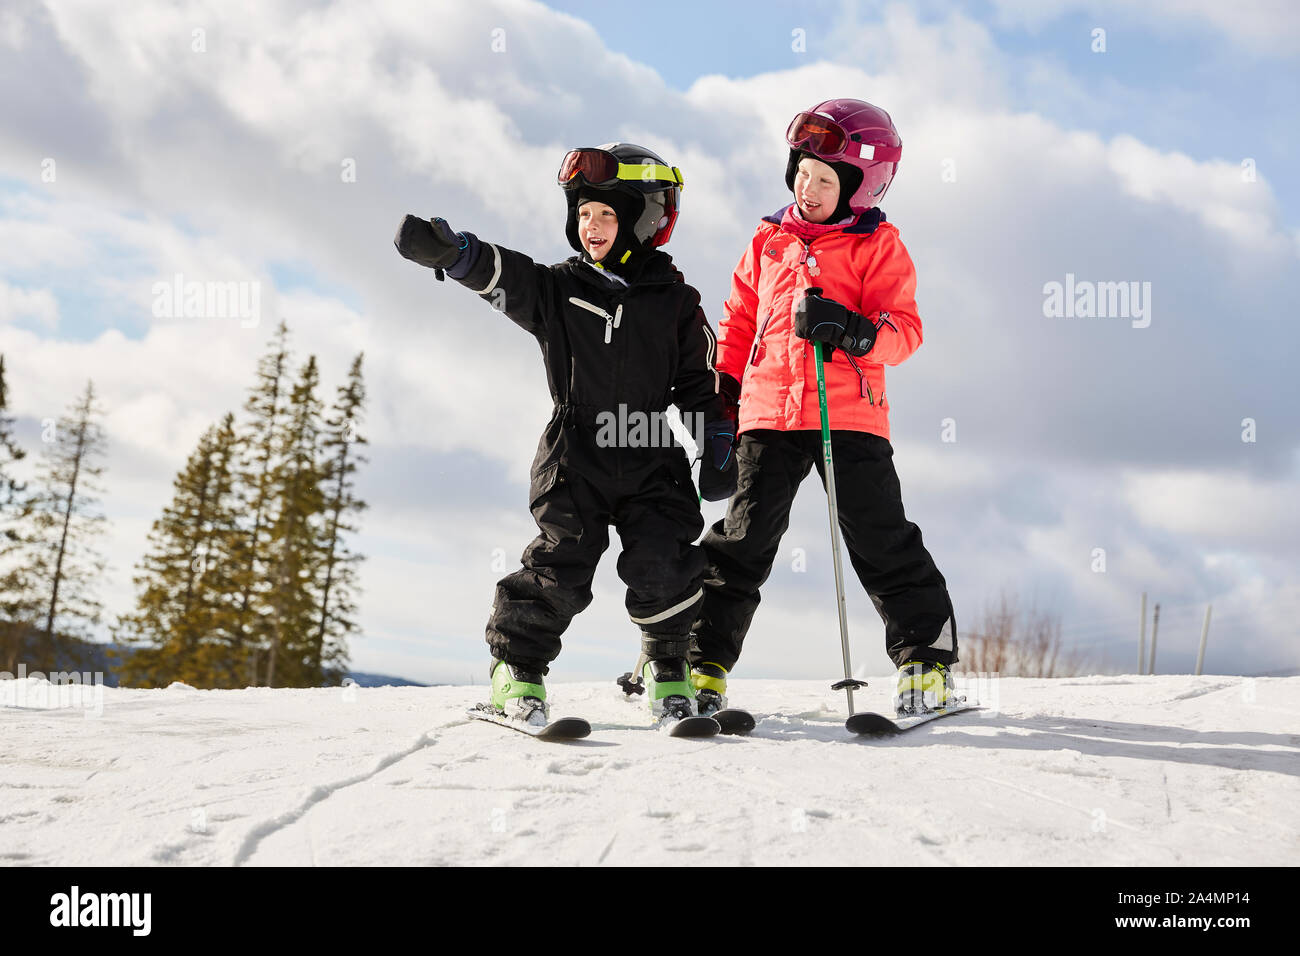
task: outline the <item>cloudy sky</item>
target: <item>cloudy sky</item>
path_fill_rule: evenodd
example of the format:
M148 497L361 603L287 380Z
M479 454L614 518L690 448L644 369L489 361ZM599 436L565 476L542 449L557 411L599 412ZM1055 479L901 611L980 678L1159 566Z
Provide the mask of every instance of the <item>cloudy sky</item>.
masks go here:
M403 213L436 216L549 262L568 256L554 171L565 148L621 139L648 144L684 170L687 187L671 251L717 325L730 274L759 217L785 204L783 131L793 113L830 96L860 97L890 110L905 146L885 207L916 262L925 345L888 375L894 442L906 507L951 585L960 629L1003 591L1060 614L1066 641L1099 672L1135 669L1140 594L1162 603L1158 670L1190 670L1207 602L1214 606L1206 670L1256 674L1300 665L1300 419L1295 367L1300 354L1300 195L1294 103L1300 90L1300 11L1288 1L1160 0L1133 10L1121 0L767 4L535 2L96 3L6 1L0 12L0 337L21 444L38 453L42 420L60 415L92 378L108 417L106 606L126 612L148 531L202 430L242 403L279 317L289 322L296 359L316 354L328 398L364 349L371 461L358 481L369 508L355 547L367 556L354 667L428 681L483 681L488 661L482 635L494 588L535 532L527 508L527 469L550 406L535 342L466 292L397 257L391 237ZM802 489L739 674L833 679L841 669L824 495L813 478ZM611 678L632 665L638 646L614 568L617 538L597 576L595 603L570 627L555 679ZM257 316L158 317L155 283L183 280L257 284ZM1045 287L1077 283L1138 283L1145 315L1048 316ZM855 581L848 598L855 659L867 673L886 673L881 624Z

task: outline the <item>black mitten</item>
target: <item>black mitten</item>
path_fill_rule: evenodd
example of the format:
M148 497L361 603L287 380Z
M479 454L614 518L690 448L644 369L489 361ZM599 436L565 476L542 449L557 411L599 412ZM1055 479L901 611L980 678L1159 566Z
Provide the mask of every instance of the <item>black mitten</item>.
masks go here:
M737 467L732 445L735 437L734 422L711 422L706 428L704 446L699 476L700 493L703 500L714 501L729 499L735 492L737 485Z
M446 269L454 265L469 244L465 237L453 231L444 219L436 218L431 222L408 214L401 223L394 240L395 247L403 257L424 266L436 269Z
M839 348L855 358L866 355L874 345L876 337L876 327L869 319L822 295L822 289L818 287L807 288L804 299L800 301L796 314L796 335L807 340L825 343L830 349Z

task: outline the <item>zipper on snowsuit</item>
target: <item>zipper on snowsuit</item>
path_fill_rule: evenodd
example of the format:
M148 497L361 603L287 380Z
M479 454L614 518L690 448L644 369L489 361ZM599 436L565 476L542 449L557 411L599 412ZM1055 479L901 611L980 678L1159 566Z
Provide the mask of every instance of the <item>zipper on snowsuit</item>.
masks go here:
M624 379L625 353L627 345L626 337L621 336L619 345L614 346L614 377L613 382L616 389L621 387ZM623 309L623 303L619 300L613 315L605 314L606 322L604 341L607 344L611 343L612 330L618 327ZM615 477L621 479L623 475L624 449L615 446L613 450L614 470ZM611 396L611 406L613 401L615 396Z
M604 318L606 322L604 337L604 343L609 344L612 340L612 330L618 328L621 322L621 316L623 307L621 302L617 305L615 313L611 314L598 306L574 296L570 296L568 301L573 304Z
M603 318L605 322L605 327L603 340L605 344L611 344L613 330L620 327L624 303L620 300L612 314L603 308L576 296L569 296L568 301L572 304ZM624 358L623 349L615 346L615 356L613 386L616 390L623 379ZM613 448L614 478L621 478L623 473L622 449ZM611 396L611 406L614 405L612 399L618 396Z

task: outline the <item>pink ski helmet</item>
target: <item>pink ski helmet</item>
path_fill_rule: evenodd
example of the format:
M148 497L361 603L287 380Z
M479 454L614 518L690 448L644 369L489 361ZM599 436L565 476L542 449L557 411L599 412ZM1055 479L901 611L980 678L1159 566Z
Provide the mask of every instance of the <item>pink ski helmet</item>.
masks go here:
M840 98L824 101L796 115L787 129L786 139L791 151L787 172L788 186L793 189L793 172L800 154L806 153L829 164L847 163L862 172L861 182L847 199L852 213L858 215L875 206L881 201L896 172L901 155L901 139L886 111L860 100Z

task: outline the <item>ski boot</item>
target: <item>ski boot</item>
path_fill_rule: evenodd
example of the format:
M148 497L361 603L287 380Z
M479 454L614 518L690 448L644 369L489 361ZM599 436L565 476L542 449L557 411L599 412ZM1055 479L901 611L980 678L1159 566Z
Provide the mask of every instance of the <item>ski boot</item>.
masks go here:
M705 716L711 716L726 709L728 705L726 694L727 679L727 670L717 663L701 663L693 666L691 676L691 683L694 687L698 714Z
M643 632L640 677L644 685L655 727L675 737L707 737L721 732L721 724L710 716L702 716L698 713L695 692L688 661L689 641L686 637L661 636Z
M697 715L695 689L689 677L689 665L684 657L674 657L647 661L642 670L642 676L647 692L651 713L657 723L677 720Z
M961 699L956 696L953 679L946 665L927 661L911 661L899 668L894 712L901 717L941 709Z
M491 706L497 713L510 719L534 726L545 727L549 718L549 714L542 674L498 659L493 664L491 670L492 685Z

